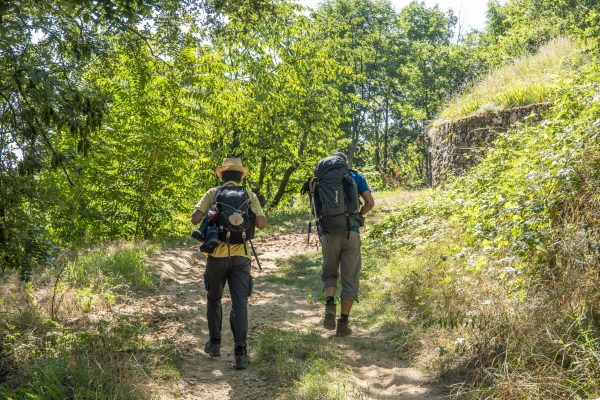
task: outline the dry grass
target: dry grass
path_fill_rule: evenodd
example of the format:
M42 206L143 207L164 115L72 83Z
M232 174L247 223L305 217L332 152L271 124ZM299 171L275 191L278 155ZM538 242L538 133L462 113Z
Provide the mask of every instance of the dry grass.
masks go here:
M429 190L410 190L397 189L399 190L373 192L375 203L375 207L367 216L367 224L372 225L378 223L387 215L414 202L427 194Z
M449 102L434 123L436 125L478 113L551 101L557 88L559 76L574 70L576 66L588 59L571 41L565 38L561 38L552 41L542 47L536 54L521 57L494 71L481 81L476 83L462 94L458 95Z
M145 340L146 322L135 316L122 318L117 315L106 320L84 317L85 313L108 307L115 301L115 295L125 298L134 296L136 291L146 288L154 282L146 268L145 256L155 247L147 244L115 244L89 252L70 260L63 260L64 268L49 268L34 274L32 284L19 281L16 273L7 273L0 276L0 398L62 399L67 398L104 398L135 399L144 398L144 387L148 379L171 379L178 377L176 345L169 343L151 343Z

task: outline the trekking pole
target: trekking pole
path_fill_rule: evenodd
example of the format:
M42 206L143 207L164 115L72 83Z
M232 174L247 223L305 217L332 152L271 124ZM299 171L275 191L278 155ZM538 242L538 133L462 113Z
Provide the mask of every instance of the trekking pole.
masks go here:
M260 272L262 272L262 268L257 254L253 245L252 241L250 240L247 241L250 243L251 250L254 255L255 258Z
M315 201L314 200L314 195L316 188L316 180L313 178L309 183L309 196L311 205L312 213L315 218L315 224L317 232L317 235L319 235L319 225ZM310 233L311 227L309 222L309 228L308 241L307 245L309 246L310 244L309 239L310 241ZM311 221L312 223L312 218Z

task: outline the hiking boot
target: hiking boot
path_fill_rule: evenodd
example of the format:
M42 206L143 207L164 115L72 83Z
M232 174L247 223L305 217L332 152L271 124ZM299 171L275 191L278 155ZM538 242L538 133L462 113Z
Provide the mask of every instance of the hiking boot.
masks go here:
M220 344L216 344L209 341L205 344L205 345L204 349L205 353L212 357L219 357L221 356L220 349Z
M249 359L248 357L246 348L241 349L235 349L235 368L238 370L242 370L247 368L249 363Z
M249 359L247 355L241 355L239 356L235 356L235 368L238 370L242 370L247 368L249 363Z
M342 337L350 335L352 333L352 329L349 326L349 320L341 321L341 319L338 319L337 321L336 336L338 337Z
M336 305L334 304L326 304L325 310L325 314L323 322L324 329L325 328L329 330L332 330L336 329Z

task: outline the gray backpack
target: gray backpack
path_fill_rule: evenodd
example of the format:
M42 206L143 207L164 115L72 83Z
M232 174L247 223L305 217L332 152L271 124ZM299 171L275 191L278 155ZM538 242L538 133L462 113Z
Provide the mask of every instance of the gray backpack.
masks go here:
M314 203L312 211L321 227L328 233L340 233L350 231L351 226L362 226L362 219L359 213L360 205L357 185L353 178L348 175L349 170L344 159L337 156L332 156L321 160L317 163L314 172L314 176L308 184L308 190L313 198Z

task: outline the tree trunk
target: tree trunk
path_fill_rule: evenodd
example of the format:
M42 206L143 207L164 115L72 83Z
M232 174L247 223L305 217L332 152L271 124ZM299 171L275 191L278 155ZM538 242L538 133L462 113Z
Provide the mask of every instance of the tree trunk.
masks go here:
M287 168L281 181L277 192L270 205L272 207L276 207L284 196L286 188L292 175L298 168L298 164L295 163ZM305 128L305 130L300 142L297 154L299 160L302 159L304 151L306 144L308 134L310 127L310 122L309 126Z
M266 168L267 160L266 156L262 156L261 158L261 162L259 174L258 188L259 192L262 188L266 174Z
M381 148L380 149L379 120L379 113L376 113L374 128L375 130L375 141L374 162L374 166L376 170L380 170L381 165L380 167L381 158L380 154Z
M0 249L2 250L0 253L0 257L7 255L3 254L6 250L8 241L8 237L5 231L6 224L5 215L4 200L3 185L0 179ZM4 260L0 260L0 266L3 272L5 272L5 264Z
M385 104L384 136L383 153L383 170L387 172L388 156L388 151L389 133L388 128L389 130L389 102L387 98L386 97Z
M352 169L354 154L354 144L352 140L351 143L349 145L346 153L347 159L348 168Z
M297 169L295 165L287 168L281 181L277 192L271 203L271 207L276 207L279 203L283 197L286 188L292 175Z
M351 133L350 137L351 141L348 148L347 154L347 158L348 168L351 169L353 168L353 162L355 154L357 149L357 145L359 138L359 129L361 125L361 120L363 116L359 114L356 119L352 121L352 123L350 131Z
M261 159L260 169L259 174L259 178L257 186L253 189L253 191L257 196L262 207L263 205L264 207L265 200L265 196L262 189L263 189L264 181L266 174L266 170L267 160L266 156L262 156Z

